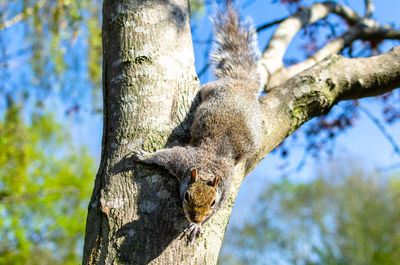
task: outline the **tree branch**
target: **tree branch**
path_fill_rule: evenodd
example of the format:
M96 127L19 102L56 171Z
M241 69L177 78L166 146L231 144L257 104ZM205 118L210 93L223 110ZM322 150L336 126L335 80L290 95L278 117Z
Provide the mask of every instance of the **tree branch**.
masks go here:
M261 82L266 84L271 75L284 67L283 58L289 44L298 31L306 25L311 24L326 17L330 13L334 13L346 19L350 25L354 25L362 19L358 14L348 7L332 2L328 1L321 3L316 3L308 8L302 9L292 16L282 21L270 40L259 62L260 66L262 69Z
M73 193L79 193L79 189L75 187L71 186L66 186L68 187L56 188L51 188L43 189L37 192L18 195L16 195L0 194L0 203L19 203L25 201L34 199L43 196L51 195L52 194Z
M349 7L345 5L341 5L334 2L328 1L324 3L324 4L328 5L331 9L331 13L333 13L341 17L346 20L349 25L353 25L356 24L363 19L363 18L358 15L354 10Z
M365 0L365 4L366 8L365 17L370 18L372 15L375 9L374 5L373 0Z
M352 27L345 33L327 44L314 54L304 61L286 68L284 68L278 71L273 75L271 75L266 91L285 82L290 78L312 66L321 61L327 57L332 54L337 54L352 43L355 39L370 40L399 39L400 39L400 30L396 30L383 26L370 28L366 28L364 24L357 24Z
M374 123L381 132L383 135L389 142L392 146L395 153L400 157L400 148L399 146L394 139L387 131L383 124L379 121L379 119L374 116L367 108L361 105L359 105L359 109Z
M34 10L39 8L43 6L45 4L46 0L42 1L38 1L33 7L29 7L27 8L22 12L16 15L12 18L0 24L0 31L5 29L23 20L24 20L33 13Z
M384 26L376 28L364 28L362 32L361 31L358 38L364 40L374 40L395 39L400 39L400 30L397 30Z
M380 95L400 86L400 46L384 54L368 58L351 59L336 55L332 55L321 62L290 79L285 83L260 98L261 105L264 116L263 120L265 136L263 140L262 147L253 159L248 162L246 172L250 172L259 162L262 158L277 146L289 135L305 122L312 118L327 113L338 101Z
M279 24L286 19L288 18L286 17L287 18L278 19L271 22L266 23L258 27L257 26L256 32L260 32L261 31L277 24Z
M399 46L386 53L381 55L367 58L349 59L343 58L343 63L339 66L342 67L342 71L336 72L334 78L338 78L339 83L338 84L341 88L340 93L338 96L338 101L342 100L351 99L381 95L394 89L400 86L400 46Z

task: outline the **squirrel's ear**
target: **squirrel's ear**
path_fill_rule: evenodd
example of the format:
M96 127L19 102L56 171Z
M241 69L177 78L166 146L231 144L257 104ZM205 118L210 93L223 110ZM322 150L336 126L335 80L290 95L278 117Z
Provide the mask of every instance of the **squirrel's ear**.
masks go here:
M213 180L211 184L213 187L216 187L218 183L220 178L219 175L216 175Z
M195 182L197 178L198 173L196 168L192 168L190 173L192 182Z

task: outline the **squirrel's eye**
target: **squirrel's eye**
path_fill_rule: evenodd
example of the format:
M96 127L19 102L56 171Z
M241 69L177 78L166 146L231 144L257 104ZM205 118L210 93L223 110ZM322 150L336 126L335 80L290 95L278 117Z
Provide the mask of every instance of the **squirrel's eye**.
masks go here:
M185 202L189 202L189 192L186 191L184 195L184 198Z
M211 204L210 206L213 207L215 204L215 199L214 199Z

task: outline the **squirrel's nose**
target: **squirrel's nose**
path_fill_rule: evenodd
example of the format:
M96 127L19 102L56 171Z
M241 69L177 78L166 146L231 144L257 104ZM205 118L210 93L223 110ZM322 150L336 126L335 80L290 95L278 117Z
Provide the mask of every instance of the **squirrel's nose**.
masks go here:
M190 215L189 217L190 221L199 225L200 225L203 220L204 219L200 217L195 215Z

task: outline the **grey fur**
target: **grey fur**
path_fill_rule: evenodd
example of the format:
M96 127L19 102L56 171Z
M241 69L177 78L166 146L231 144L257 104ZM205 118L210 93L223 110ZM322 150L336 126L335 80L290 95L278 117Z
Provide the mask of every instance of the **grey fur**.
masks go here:
M191 241L201 233L200 225L210 218L223 204L226 192L230 186L234 166L239 160L248 158L258 149L261 138L261 120L260 108L257 96L259 81L256 68L257 53L254 49L255 32L243 26L233 8L228 8L226 17L220 15L215 24L218 47L212 56L216 69L216 74L219 80L211 82L203 86L201 90L201 103L196 110L191 128L191 145L184 147L180 146L160 150L152 154L141 151L136 151L133 157L139 161L161 165L178 178L181 184L181 196L186 216L191 223L185 233ZM190 192L186 196L200 203L197 205L189 204L185 197L185 192ZM214 188L211 184L215 180L217 184ZM197 185L197 190L190 188L195 184ZM214 208L213 200L217 201ZM192 172L193 168L197 169Z
M259 77L256 69L259 52L257 45L257 36L251 22L248 20L244 22L240 20L239 14L235 10L232 3L227 3L227 13L225 17L220 13L214 22L215 28L215 37L217 41L216 48L211 57L215 68L215 74L219 79L228 78L245 80L248 82L256 83L256 85L252 84L247 87L248 92L259 93Z

